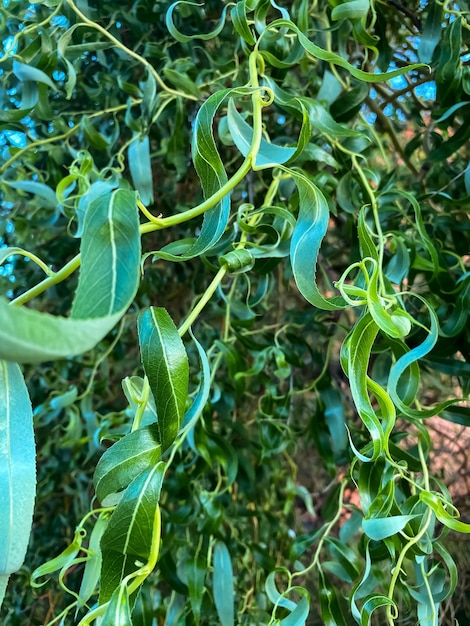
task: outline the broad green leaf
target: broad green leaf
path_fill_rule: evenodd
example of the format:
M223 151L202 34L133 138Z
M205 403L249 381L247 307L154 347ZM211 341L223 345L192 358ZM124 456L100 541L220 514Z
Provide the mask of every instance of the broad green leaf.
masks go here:
M0 578L5 584L0 586L0 606L3 598L1 586L6 587L9 575L19 569L23 563L31 532L36 486L35 446L34 441L32 408L27 389L20 369L17 364L0 361L0 526Z
M71 316L75 319L88 319L114 315L118 310L122 315L129 306L135 295L139 281L140 245L139 225L135 193L127 190L119 189L105 192L91 203L85 215L84 228L80 250L81 256L81 264L78 288L73 304Z
M214 547L214 557L213 586L214 600L220 622L222 626L233 626L234 622L234 586L232 564L229 552L226 545L221 541L217 541Z
M161 446L159 442L159 427L155 424L137 430L126 435L112 446L108 448L98 462L94 475L94 483L97 497L102 502L110 494L117 492L126 487L141 473L157 463L161 456Z
M46 73L39 69L26 64L19 61L15 59L13 62L13 72L17 78L21 81L28 81L37 82L45 84L50 87L55 91L58 91L57 87L51 79Z
M189 368L187 354L183 343L173 322L165 309L152 307L141 314L138 319L139 338L142 361L155 400L161 444L163 450L167 449L175 439L181 427L188 394L189 376Z
M336 20L347 19L354 20L366 18L370 8L370 4L369 0L347 0L335 6L332 11L331 16L332 20Z
M148 135L142 138L137 135L130 145L128 151L128 159L130 171L134 187L138 192L141 200L144 205L148 205L153 204L154 200L153 189L153 182L150 153L150 145Z
M160 538L156 536L159 516L158 505L166 464L159 462L145 472L138 475L126 489L111 517L101 539L101 546L103 558L102 564L100 594L100 604L108 601L125 576L138 568L137 562L148 559L155 548L155 542L159 542Z
M63 358L90 350L110 331L125 312L135 296L139 282L140 238L135 193L118 189L113 191L108 190L92 202L86 214L81 249L81 272L70 318L58 317L23 307L9 305L5 299L0 298L0 358L26 364Z
M397 515L388 517L380 518L364 519L362 523L362 527L367 536L376 541L379 541L385 538L390 537L400 532L405 527L407 523L418 516L416 515Z

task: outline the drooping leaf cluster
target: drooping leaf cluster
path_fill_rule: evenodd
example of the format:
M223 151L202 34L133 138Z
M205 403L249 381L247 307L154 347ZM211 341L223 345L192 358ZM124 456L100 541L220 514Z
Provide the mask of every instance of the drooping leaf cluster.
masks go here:
M469 130L468 30L465 7L439 2L241 0L237 2L98 2L94 0L52 0L30 3L19 0L0 7L1 40L0 181L0 402L0 534L7 539L0 553L0 597L26 557L35 495L36 516L25 564L5 594L5 624L213 624L443 624L460 576L446 534L470 529L429 457L433 446L426 420L434 415L468 426L469 314Z

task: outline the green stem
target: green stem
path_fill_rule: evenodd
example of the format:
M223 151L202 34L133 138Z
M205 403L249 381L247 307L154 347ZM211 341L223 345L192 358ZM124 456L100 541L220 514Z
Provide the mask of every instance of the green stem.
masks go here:
M180 337L184 336L210 299L223 279L227 271L227 266L222 266L219 270L214 278L195 307L193 309L178 330Z
M10 166L12 164L25 153L30 150L36 148L40 148L44 145L57 142L68 139L68 138L76 133L81 129L80 124L76 124L73 128L71 128L63 134L48 138L43 138L39 140L35 141L16 152L13 156L0 167L0 174L3 174ZM127 108L128 104L123 104L88 115L86 116L90 119L110 113L118 112ZM134 106L141 103L141 98L132 102L130 106Z
M78 254L73 258L60 270L53 275L48 277L13 300L10 304L18 306L23 304L42 293L50 287L63 281L75 271L79 267L81 262L80 255Z
M104 36L115 44L120 49L128 55L135 59L145 67L152 74L156 81L163 90L168 93L176 96L180 96L186 99L197 101L197 97L191 95L171 88L166 85L150 62L140 55L127 47L102 26L88 19L78 8L74 3L73 0L66 0L67 3L76 14L84 23L86 25L98 31Z

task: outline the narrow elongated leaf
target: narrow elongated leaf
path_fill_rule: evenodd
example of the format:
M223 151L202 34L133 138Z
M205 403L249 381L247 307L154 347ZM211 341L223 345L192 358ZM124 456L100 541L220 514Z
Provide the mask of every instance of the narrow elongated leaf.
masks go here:
M13 61L13 72L18 79L22 81L29 81L43 83L51 87L54 91L58 91L57 87L51 79L46 73L39 69L16 60Z
M202 599L204 588L205 577L207 569L207 565L204 559L199 556L188 559L185 563L185 570L191 607L196 624L199 625L201 616L201 611Z
M142 138L138 137L130 144L128 151L128 161L133 183L135 188L139 193L140 199L145 206L154 203L152 170L151 165L149 138L146 136Z
M159 433L157 425L151 425L132 432L126 435L105 452L99 461L94 474L94 483L97 496L102 503L108 494L117 492L126 487L141 473L158 462L161 456L161 446L159 442Z
M175 8L179 5L200 7L201 5L197 3L184 0L179 0L171 4L166 13L165 20L168 30L175 39L180 42L188 42L196 39L203 40L210 40L217 36L222 30L225 24L226 12L230 5L224 7L218 24L214 30L209 33L197 33L191 36L185 35L178 30L174 24L173 15Z
M81 247L81 268L78 286L70 318L57 317L22 307L10 306L4 298L0 298L0 358L21 363L34 363L75 355L93 348L114 326L124 313L134 298L139 283L140 235L135 193L123 189L108 190L92 202L86 214Z
M318 187L305 177L291 171L299 192L299 213L291 242L290 256L294 277L297 285L304 298L319 309L334 310L344 308L346 304L342 297L338 296L330 298L326 298L321 295L315 280L317 258L322 241L327 231L329 219L329 208L326 199Z
M2 588L4 592L9 575L19 569L23 563L31 530L36 486L35 449L33 427L33 417L31 403L20 369L17 364L0 361L0 538L0 605L3 599Z
M338 54L326 50L311 42L305 34L292 21L284 19L280 19L272 22L267 26L269 30L276 28L287 28L295 32L303 48L314 57L327 62L332 63L347 70L351 75L360 80L373 83L387 81L394 77L417 68L423 67L423 64L412 64L399 69L383 73L372 74L356 68Z
M159 462L147 471L138 475L127 488L112 515L101 540L101 546L103 557L101 574L100 603L108 601L125 576L138 568L136 561L140 562L149 558L155 542L160 540L155 535L159 520L158 504L166 463Z
M234 622L234 586L232 565L230 555L226 545L221 541L217 541L214 547L214 563L213 584L214 600L220 622L222 626L233 626Z
M362 527L367 536L368 536L373 540L379 541L383 539L394 535L401 531L406 525L409 522L417 517L417 515L397 515L399 516L394 516L382 518L364 519L362 523Z
M143 365L155 400L161 444L163 451L173 442L181 426L188 394L189 376L189 367L186 351L183 343L173 322L165 309L152 307L139 316L138 323L140 347Z
M99 580L102 562L102 556L100 542L108 523L108 516L102 514L96 522L91 533L88 547L89 555L85 565L85 569L83 575L78 595L82 604L86 604L95 591Z

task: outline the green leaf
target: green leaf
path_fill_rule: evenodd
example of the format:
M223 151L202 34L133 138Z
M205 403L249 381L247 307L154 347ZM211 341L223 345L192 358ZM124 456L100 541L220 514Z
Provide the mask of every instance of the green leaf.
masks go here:
M370 4L369 0L345 0L342 3L334 7L331 13L332 20L349 19L354 20L366 18L370 8Z
M113 593L103 617L100 621L100 626L132 626L131 612L129 598L126 585L119 585Z
M30 66L15 59L13 62L13 72L17 78L21 81L28 81L37 82L45 84L50 87L57 92L58 90L56 86L49 76L44 72L37 68Z
M398 515L384 518L363 519L362 527L367 536L376 541L379 541L385 538L390 537L400 532L405 527L407 523L418 516L416 515Z
M146 311L141 313L138 319L138 324L140 347L143 365L155 400L161 444L163 450L167 449L175 439L181 426L188 394L189 376L189 368L187 354L183 343L173 322L165 309L151 307Z
M158 462L161 456L161 446L159 442L159 432L157 424L147 426L126 435L107 450L99 460L94 475L94 483L97 497L102 503L108 495L118 492L126 487L141 473Z
M351 75L360 80L373 83L378 82L384 82L411 70L424 67L424 64L412 64L399 69L383 73L372 74L356 68L338 54L326 50L311 42L308 38L292 21L284 19L280 19L269 23L267 32L275 28L288 28L296 33L300 43L305 50L314 57L326 62L335 64L347 70Z
M243 118L237 110L231 97L228 104L228 108L227 119L230 132L235 144L243 156L247 156L251 147L253 136L253 129ZM292 158L296 152L295 148L282 147L268 142L262 137L259 150L256 156L254 168L273 167L280 164L284 164Z
M201 7L205 5L184 0L179 0L171 4L166 13L165 19L166 25L171 35L179 42L188 42L197 39L206 41L214 38L221 32L225 24L226 13L230 5L225 6L222 11L221 17L219 23L214 30L209 33L199 33L189 36L182 33L175 27L173 19L173 12L178 5Z
M204 584L207 568L207 564L205 560L199 556L198 556L185 560L184 569L186 576L191 607L196 624L199 625L201 616L202 597L204 592Z
M165 462L159 462L151 468L137 476L126 489L111 517L101 540L101 546L103 557L101 576L100 597L100 605L108 601L125 576L138 568L142 559L148 559L156 542L161 539L155 536L158 515L158 505L162 483L166 467Z
M234 622L234 586L232 565L230 555L226 545L221 541L217 541L214 547L214 561L213 586L214 600L220 622L222 626L233 626Z
M5 588L10 574L18 570L23 563L29 540L32 524L36 485L35 451L32 408L27 389L20 369L17 364L0 361L0 482L2 494L0 501L0 568L0 577L4 582ZM0 589L0 606L4 596Z
M152 170L151 165L149 136L142 137L136 136L130 145L128 151L128 158L129 166L134 187L139 193L140 199L144 205L149 205L154 203Z
M100 543L103 534L107 526L109 517L107 514L101 514L95 523L91 533L88 548L89 553L85 565L85 567L78 594L82 605L86 604L90 598L95 592L98 584L102 565L102 556Z
M113 315L118 311L122 314L129 306L135 295L139 281L140 247L139 225L135 193L127 190L119 189L103 193L91 203L85 216L84 229L80 251L81 255L81 266L78 286L72 309L71 316L75 319L87 319Z
M428 13L422 32L422 34L418 49L418 56L420 61L424 63L430 63L432 59L435 50L440 40L442 31L442 19L443 7L437 0L430 0L427 4Z
M315 280L317 258L322 241L327 231L330 215L327 201L320 189L304 176L295 172L291 172L297 186L299 195L299 213L291 242L290 256L294 277L297 285L304 298L316 307L327 310L337 310L347 306L343 298L338 296L330 298L326 298L321 295Z
M135 296L139 281L140 237L135 194L124 190L108 191L92 202L86 214L81 249L81 272L70 318L57 317L22 307L10 306L5 299L0 298L0 358L25 364L63 358L90 350L110 331L125 312Z

